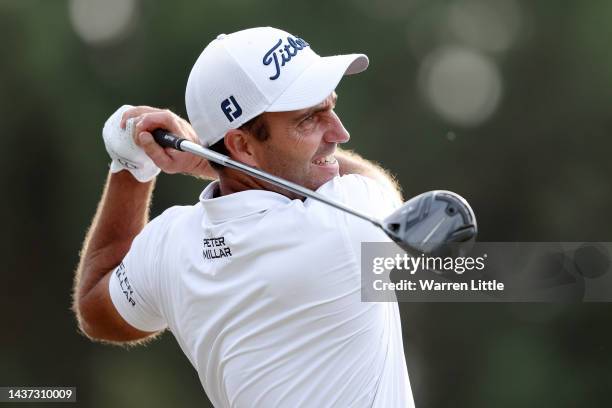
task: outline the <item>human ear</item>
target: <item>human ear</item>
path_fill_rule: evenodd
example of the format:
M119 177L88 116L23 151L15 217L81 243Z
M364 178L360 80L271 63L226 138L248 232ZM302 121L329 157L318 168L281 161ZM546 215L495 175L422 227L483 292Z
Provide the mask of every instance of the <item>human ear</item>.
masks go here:
M252 139L247 133L239 129L234 129L227 132L224 138L225 145L231 156L236 160L254 167L257 167L257 162Z

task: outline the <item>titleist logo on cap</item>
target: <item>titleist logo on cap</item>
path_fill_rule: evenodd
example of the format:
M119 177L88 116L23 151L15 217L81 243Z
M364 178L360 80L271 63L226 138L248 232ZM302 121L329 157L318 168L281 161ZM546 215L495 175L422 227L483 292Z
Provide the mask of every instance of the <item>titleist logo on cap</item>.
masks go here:
M270 65L273 61L275 70L275 74L269 77L270 80L275 80L280 76L281 68L287 63L301 50L309 46L307 42L298 37L294 38L289 36L287 39L287 44L282 47L281 46L283 42L280 38L275 45L265 54L262 61L265 66ZM279 55L280 57L280 63L279 60Z

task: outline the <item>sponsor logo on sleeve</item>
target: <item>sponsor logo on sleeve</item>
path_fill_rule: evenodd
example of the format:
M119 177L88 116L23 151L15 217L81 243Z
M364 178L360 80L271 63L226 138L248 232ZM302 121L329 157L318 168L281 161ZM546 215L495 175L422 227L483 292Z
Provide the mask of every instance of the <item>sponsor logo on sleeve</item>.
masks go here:
M134 299L134 292L127 276L125 265L124 266L123 261L118 267L115 272L115 274L120 283L120 287L127 301L134 307L136 303Z

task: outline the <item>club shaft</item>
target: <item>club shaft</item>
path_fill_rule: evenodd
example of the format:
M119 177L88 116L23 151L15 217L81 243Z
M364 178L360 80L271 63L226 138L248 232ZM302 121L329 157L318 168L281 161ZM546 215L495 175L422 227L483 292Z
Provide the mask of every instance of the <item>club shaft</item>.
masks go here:
M232 159L224 155L203 147L197 144L184 139L177 143L179 150L189 152L224 166L230 168L240 171L284 189L300 195L323 203L372 223L376 226L384 229L381 222L379 220L343 204L297 184L273 175Z

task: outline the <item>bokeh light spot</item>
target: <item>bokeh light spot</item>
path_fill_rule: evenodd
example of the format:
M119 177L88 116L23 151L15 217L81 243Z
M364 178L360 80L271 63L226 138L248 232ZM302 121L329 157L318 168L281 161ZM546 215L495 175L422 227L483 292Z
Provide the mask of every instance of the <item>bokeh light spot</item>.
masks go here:
M469 49L456 47L446 47L433 52L425 58L420 68L419 77L419 87L425 98L434 110L447 121L464 126L476 126L490 117L496 109L500 101L503 87L501 75L497 66L493 60L488 57Z
M70 0L69 5L69 13L71 22L75 31L82 40L89 44L94 45L105 44L121 38L128 33L130 26L133 22L135 16L136 6L136 0Z

